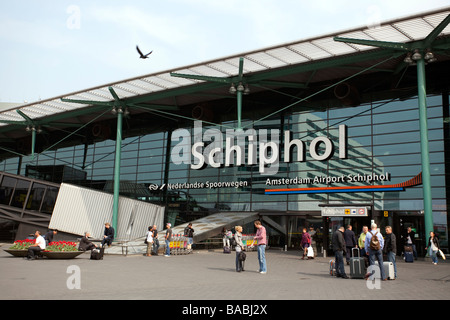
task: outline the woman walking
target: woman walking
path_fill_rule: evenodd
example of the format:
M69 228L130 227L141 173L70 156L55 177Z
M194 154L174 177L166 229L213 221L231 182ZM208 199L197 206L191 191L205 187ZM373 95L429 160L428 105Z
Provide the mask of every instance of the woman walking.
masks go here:
M303 228L303 232L301 242L300 244L302 249L303 249L303 254L302 259L303 261L306 255L307 257L308 248L310 247L311 243L311 238L309 234L308 233L306 228ZM309 257L308 258L309 260Z
M433 231L431 231L429 240L428 245L428 246L424 249L429 250L429 254L432 260L433 265L437 265L438 260L437 256L437 252L440 250L439 241L437 237Z

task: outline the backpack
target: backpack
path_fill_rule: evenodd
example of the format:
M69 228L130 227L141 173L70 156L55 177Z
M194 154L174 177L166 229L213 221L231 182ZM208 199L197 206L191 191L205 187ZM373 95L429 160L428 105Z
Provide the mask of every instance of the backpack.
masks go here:
M374 236L372 233L373 232L370 232L372 235L369 246L371 250L380 250L381 247L380 244L379 240L377 236L378 232L376 232Z

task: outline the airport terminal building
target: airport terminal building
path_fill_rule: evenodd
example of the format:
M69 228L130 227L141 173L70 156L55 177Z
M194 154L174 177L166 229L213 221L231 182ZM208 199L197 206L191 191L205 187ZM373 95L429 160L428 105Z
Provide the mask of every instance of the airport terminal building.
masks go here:
M268 229L270 247L298 249L303 227L316 229L318 244L327 250L330 237L337 225L351 224L355 233L360 233L363 226L375 221L384 233L384 226L391 225L398 239L410 225L416 232L416 243L419 253L424 255L429 231L437 232L443 249L448 252L448 215L450 174L449 100L450 78L450 8L384 22L378 26L353 29L200 63L182 68L137 77L25 105L3 107L0 111L0 221L4 237L20 238L32 228L48 226L61 183L68 184L112 194L114 198L110 221L118 228L119 196L164 206L164 221L177 226L209 215L230 212L246 212L257 215ZM251 222L247 227L247 233L253 233Z

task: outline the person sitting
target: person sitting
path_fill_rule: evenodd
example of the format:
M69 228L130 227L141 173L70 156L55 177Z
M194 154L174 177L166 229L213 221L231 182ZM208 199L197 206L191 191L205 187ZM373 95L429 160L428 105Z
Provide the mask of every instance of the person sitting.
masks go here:
M52 242L53 242L53 236L57 234L57 230L55 228L54 230L50 230L43 236L44 240L45 238L46 244L47 245Z
M88 251L93 249L97 247L94 243L89 240L90 234L89 232L85 232L85 234L83 238L81 240L79 244L78 250L81 251Z
M35 234L36 240L35 244L30 246L28 249L27 256L27 260L35 260L35 255L43 250L45 250L46 246L46 243L44 238L40 235L40 231L36 231Z
M111 244L114 238L114 229L109 223L105 223L104 238L101 243L102 247L106 246L104 245L106 244L109 246L111 246Z

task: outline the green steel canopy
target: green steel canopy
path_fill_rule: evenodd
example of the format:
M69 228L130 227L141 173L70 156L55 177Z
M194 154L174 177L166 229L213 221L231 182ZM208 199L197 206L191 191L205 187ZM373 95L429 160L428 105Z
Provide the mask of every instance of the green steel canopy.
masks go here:
M285 107L290 102L326 88L336 82L362 74L367 75L380 73L391 78L394 86L402 81L408 66L403 60L406 54L394 50L374 48L363 44L340 42L334 38L356 39L402 43L408 43L425 39L450 13L450 7L382 23L377 27L363 27L235 55L180 68L141 76L11 108L0 112L0 141L5 148L13 150L18 138L30 139L29 130L36 130L44 134L55 133L40 150L46 150L70 132L73 138L82 134L81 127L98 123L115 123L115 116L109 112L115 106L129 107L130 120L141 121L156 128L161 122L157 118L166 119L171 126L176 126L177 120L195 118L192 111L198 106L208 106L214 114L223 113L225 118L208 120L212 123L222 123L236 119L236 96L229 94L230 83L237 86L240 82L249 88L251 93L243 99L244 113L252 109L252 114L243 115L248 118L259 119ZM446 26L437 36L432 48L439 64L450 60L450 26ZM267 97L275 92L278 98L268 103ZM129 129L140 127L134 124Z

